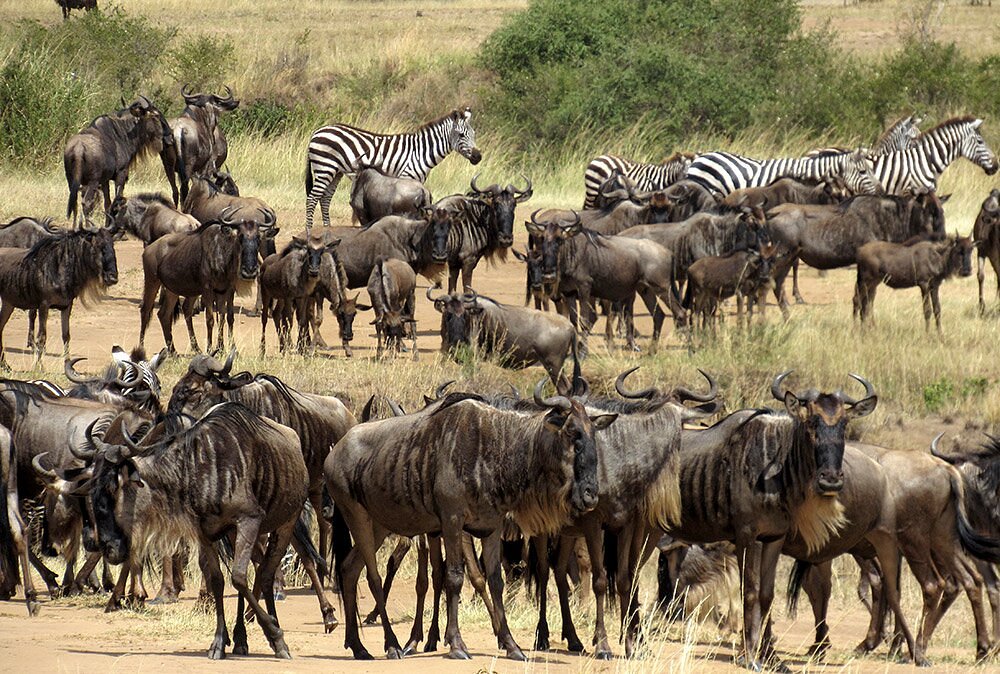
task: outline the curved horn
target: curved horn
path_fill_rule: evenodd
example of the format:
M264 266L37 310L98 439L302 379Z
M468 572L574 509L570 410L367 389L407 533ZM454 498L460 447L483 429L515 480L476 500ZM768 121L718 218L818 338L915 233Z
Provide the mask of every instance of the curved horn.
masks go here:
M123 424L122 429L123 438L128 449L128 451L121 452L121 458L127 458L132 455L136 454L140 452L140 448L133 439L125 426Z
M776 376L771 385L771 395L777 400L784 401L784 395L781 391L781 384L787 376L793 372L793 370L788 370Z
M148 98L143 95L139 95L139 99L143 104L143 109L148 109L152 107L152 103Z
M143 381L142 374L139 367L130 361L129 361L133 368L135 373L134 377L130 380L124 379L117 375L114 383L124 389L131 388Z
M231 351L226 360L220 373L224 375L228 375L232 368L234 360L236 356L236 348L234 347Z
M180 91L181 94L185 99L193 95L188 92L188 84L183 84Z
M652 387L638 391L629 391L624 386L625 379L632 373L639 369L639 365L634 367L619 374L615 381L615 388L619 395L627 399L644 399L648 400L654 397L658 393L657 389Z
M521 396L519 390L512 384L508 383L511 392L511 396L516 400L520 400Z
M234 224L231 218L232 213L237 209L231 206L228 206L223 209L219 215L219 222L224 225L231 226Z
M274 213L265 209L258 207L258 211L264 216L264 227L270 227L274 224L276 219Z
M433 287L428 287L425 294L426 298L432 302L443 301L450 297L447 293L443 294L443 295L437 298L432 297L432 293L435 288Z
M87 377L76 372L74 367L77 362L87 359L83 357L77 357L64 362L64 371L65 375L69 381L75 384L88 384L100 382L100 379L95 377Z
M930 447L931 454L939 458L943 458L939 451L939 443L945 432L941 431L932 441Z
M867 380L859 375L853 373L849 373L849 376L862 384L865 388L865 394L864 398L868 398L874 396L876 392L874 386ZM841 397L845 404L855 404L857 400L846 395L842 394Z
M234 97L234 95L232 89L227 85L226 84L225 88L227 96L224 100L227 101L232 101Z
M674 394L682 401L689 400L703 403L712 401L716 399L718 394L718 390L717 383L711 375L699 368L699 373L708 381L710 388L709 392L705 394L701 394L693 392L685 387L675 387Z
M549 381L549 377L543 377L536 385L533 391L533 397L534 401L538 406L548 408L557 408L568 412L572 406L568 398L564 396L558 395L548 398L542 398L542 391L545 385Z
M564 225L564 228L568 228L578 226L581 222L581 218L579 213L573 208L571 211L574 217L574 221L568 224L570 225Z
M482 194L482 190L477 186L477 180L481 172L477 172L471 180L470 185L473 191L477 194Z
M519 190L515 189L518 195L523 195L527 193L532 191L532 187L533 187L531 179L526 175L522 173L522 177L526 180L526 186L524 190Z
M541 211L545 209L537 209L531 214L530 219L533 224L541 226L545 226L546 223L542 223L538 222L536 218L537 214L541 212Z
M449 380L439 385L435 390L435 400L440 400L444 395L446 389L450 386L455 383L455 380Z
M397 402L391 398L387 397L386 398L387 403L392 411L394 416L397 417L405 416L405 412Z
M43 456L47 456L49 452L44 452L32 458L32 466L37 474L43 477L51 479L58 479L59 477L57 473L53 470L45 468L41 466L41 460Z

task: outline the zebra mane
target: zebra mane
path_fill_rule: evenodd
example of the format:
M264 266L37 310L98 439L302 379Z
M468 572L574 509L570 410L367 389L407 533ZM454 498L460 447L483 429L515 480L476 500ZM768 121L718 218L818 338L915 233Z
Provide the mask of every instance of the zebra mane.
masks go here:
M695 153L682 151L675 151L660 162L664 165L682 161L689 161L695 158Z
M958 126L976 121L979 118L974 115L964 115L962 116L957 116L941 122L934 127L920 134L917 139L919 141L929 136L934 133L939 129L950 127Z

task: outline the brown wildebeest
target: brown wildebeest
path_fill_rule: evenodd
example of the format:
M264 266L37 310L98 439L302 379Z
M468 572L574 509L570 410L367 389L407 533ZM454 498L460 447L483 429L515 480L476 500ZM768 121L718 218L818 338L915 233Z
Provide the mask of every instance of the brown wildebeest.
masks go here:
M665 222L682 222L699 212L714 210L718 205L719 201L713 193L694 181L682 179L663 190L663 195L673 206L670 210Z
M869 319L878 286L881 282L894 289L920 287L926 329L929 331L932 309L937 329L941 332L939 291L941 284L947 279L958 274L963 277L972 276L972 265L971 260L974 244L971 238L956 235L943 241L920 241L910 245L879 241L866 244L859 248L857 254L857 279L853 302L855 319L860 317L862 324Z
M758 670L775 657L764 618L773 598L774 579L779 553L788 533L797 532L812 550L823 546L844 525L842 504L837 497L844 488L843 458L846 427L851 419L869 414L878 403L872 386L861 377L853 376L865 385L866 397L857 401L842 393L827 394L812 390L801 393L780 390L787 372L776 377L771 386L771 395L785 404L786 414L766 410L743 410L730 415L711 428L690 436L680 468L681 520L667 531L671 536L694 544L731 540L735 545L740 566L744 615L742 648L739 660Z
M76 9L82 9L88 11L95 9L97 9L97 0L55 0L57 5L61 8L64 21L68 20L71 10Z
M997 278L997 295L1000 300L1000 189L993 189L984 201L974 224L972 236L976 242L977 254L977 273L979 293L979 308L981 314L985 313L986 308L983 289L985 278L985 265L984 258L988 258Z
M396 215L415 219L420 217L425 208L429 208L433 203L432 195L420 180L389 175L376 168L362 168L354 177L350 197L352 212L352 221L366 227L387 215Z
M224 613L224 581L214 542L236 531L231 580L239 595L233 649L236 654L248 653L243 604L248 602L277 658L291 658L275 613L273 580L307 494L308 477L296 433L235 403L221 403L188 428L165 436L154 429L142 446L137 446L125 435L126 444L109 444L88 434L87 441L94 458L93 478L89 481L89 502L95 516L101 548L111 563L128 562L135 572L152 546L171 551L183 540L194 540L200 545L199 562L215 604L216 632L208 653L210 659L223 659L229 642ZM259 537L273 534L257 570L254 588L262 590L267 610L260 605L247 580L247 570Z
M526 267L525 301L523 306L527 307L530 301L534 299L534 309L548 311L550 298L553 290L552 284L545 282L540 245L530 245L524 254L517 250L512 250L515 258L525 263Z
M38 311L39 326L35 350L36 362L40 361L45 349L47 333L46 326L49 308L55 308L61 311L63 351L64 356L69 354L70 327L69 322L74 302L78 297L85 306L99 298L106 287L113 285L119 280L113 239L118 228L113 226L64 232L41 240L29 249L0 248L0 356L0 369L9 369L3 354L2 332L15 308Z
M570 321L562 316L521 307L505 305L471 291L461 295L446 295L436 298L430 296L434 289L428 288L426 297L434 303L435 309L442 314L441 332L443 353L449 353L462 344L481 350L482 354L495 356L501 366L518 369L538 363L545 369L554 385L559 385L559 375L566 358L576 351L576 333Z
M171 166L164 166L170 175L176 172L180 179L180 194L174 193L174 204L186 202L190 178L197 176L210 176L220 169L227 158L228 148L224 133L218 123L219 113L234 111L241 102L234 98L232 90L227 86L225 97L213 94L189 93L185 84L180 90L186 105L180 117L169 121L174 140L175 155Z
M766 210L785 203L806 204L833 204L839 201L832 186L825 182L811 185L792 178L782 178L766 186L744 188L730 193L722 199L721 204L733 208L745 205L758 207Z
M144 247L167 234L192 231L198 228L201 223L191 215L178 211L162 194L140 194L132 198L121 197L114 201L109 212L109 218L118 228L135 236L143 242Z
M262 333L261 338L261 354L266 354L266 328L269 314L273 314L281 351L285 351L289 347L292 313L298 322L299 331L297 344L300 350L304 350L308 341L309 327L308 305L319 282L323 256L328 250L332 251L340 242L325 243L319 238L304 239L294 236L291 242L279 253L268 256L263 262L260 276Z
M273 209L260 198L228 194L211 181L200 177L192 177L190 190L183 204L183 211L193 216L203 224L220 220L223 213L227 212L235 217L254 218L265 228L276 225L276 217Z
M464 575L463 530L484 537L483 552L490 591L498 623L498 641L512 659L526 659L509 631L503 605L503 582L500 563L500 532L508 512L528 535L558 531L572 512L581 513L596 507L598 500L596 433L612 425L617 415L590 416L579 400L560 396L541 398L541 381L535 390L536 403L549 409L544 412L526 413L497 410L469 394L453 394L420 413L355 426L332 449L324 466L328 489L357 545L348 553L347 531L335 525L335 548L347 623L344 641L358 659L371 659L358 634L357 581L365 566L385 633L385 647L391 659L403 656L388 617L375 552L390 532L409 537L441 531L446 554L447 627L444 637L452 658L470 658L458 627L458 607ZM413 480L398 481L402 465ZM515 454L502 448L520 446ZM364 504L355 498L364 493Z
M740 599L739 572L733 545L728 542L723 542L700 545L689 545L676 541L665 535L657 545L660 555L657 572L658 590L657 600L670 619L683 620L693 618L701 623L708 617L714 617L722 633L737 634L740 628Z
M338 398L302 392L292 388L276 377L264 374L252 377L245 373L231 375L232 357L223 365L213 358L200 356L193 360L187 373L175 387L168 406L169 411L200 417L214 405L224 401L237 402L258 414L290 428L298 435L308 475L308 499L317 513L322 512L323 466L330 448L358 421ZM297 544L296 546L319 600L327 633L337 625L333 607L326 598L314 565ZM326 550L329 536L329 526L321 519L319 550Z
M695 314L702 317L702 328L706 328L713 320L721 301L735 295L737 302L737 321L743 321L745 300L747 305L747 326L752 319L755 305L759 306L762 319L765 312L765 295L772 282L772 269L778 248L773 244L766 244L757 249L735 252L725 256L708 256L695 261L688 269L688 281L683 302L684 309L692 313L689 317L693 328Z
M238 221L225 212L220 222L204 224L197 230L166 235L143 250L144 289L140 314L140 328L139 347L143 346L145 333L152 315L154 303L160 290L164 290L158 316L168 350L174 354L172 327L179 298L186 297L183 308L192 350L199 350L193 327L194 298L201 296L205 308L208 344L212 342L215 314L225 309L231 339L233 339L233 297L238 290L249 292L250 283L258 276L258 251L262 237L272 237L278 230L272 227L262 232L257 220L245 212ZM225 324L220 321L218 348L222 348ZM257 218L269 219L266 213L258 213Z
M793 266L793 294L797 302L803 302L798 290L797 280L799 260L817 269L832 269L856 263L858 247L872 241L904 242L916 236L945 236L943 203L949 196L939 198L933 191L914 197L882 196L856 196L836 205L811 205L783 204L767 211L767 225L772 241L793 250L798 250L798 257ZM781 305L787 305L784 289L785 275L776 278L775 296Z
M376 327L378 343L377 348L377 357L381 358L384 347L400 351L408 325L412 342L413 359L417 360L416 330L414 317L416 277L411 267L403 261L391 258L378 261L370 276L367 289L375 316L372 322Z
M64 230L51 226L52 218L48 217L40 219L28 217L18 217L5 224L0 226L0 248L30 248L42 239L54 235L59 234ZM28 313L28 331L26 348L33 351L35 347L35 338L36 310L32 309Z
M352 357L353 353L349 344L353 339L353 325L357 312L369 308L358 304L359 292L352 298L348 296L348 285L346 273L337 250L333 248L328 255L324 255L321 262L320 275L313 297L313 301L309 308L309 318L311 330L311 348L321 347L328 348L320 330L323 320L323 301L329 301L331 311L337 320L339 332L346 357ZM317 233L328 244L335 239L328 228L318 228Z
M75 224L79 225L78 208L78 192L83 187L83 219L89 219L94 207L98 188L103 193L105 214L110 209L112 202L109 190L109 182L115 180L115 199L121 197L131 168L140 158L151 152L160 153L174 142L169 127L161 112L143 95L134 103L112 114L99 116L88 126L68 139L64 152L64 165L69 191L67 218L72 217Z

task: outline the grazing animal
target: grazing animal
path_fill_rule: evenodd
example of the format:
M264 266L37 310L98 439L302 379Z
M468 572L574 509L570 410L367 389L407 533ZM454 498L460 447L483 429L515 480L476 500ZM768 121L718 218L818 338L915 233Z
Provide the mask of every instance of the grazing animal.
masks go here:
M584 177L585 193L584 209L597 208L602 185L617 172L632 182L638 191L657 191L669 187L682 178L696 155L682 152L676 152L659 164L647 164L611 155L603 155L591 160L586 169Z
M752 320L754 305L759 306L763 318L765 307L764 296L772 281L772 269L778 248L772 244L766 244L758 250L752 249L745 251L734 252L726 256L713 256L701 258L688 267L688 280L683 306L689 312L693 323L693 315L702 316L702 328L707 327L714 317L721 301L736 295L738 322L743 318L744 300L747 305L747 325Z
M130 198L121 197L114 201L109 212L109 217L116 227L137 237L146 246L169 233L194 231L202 224L193 216L179 211L161 194L141 194Z
M99 116L88 126L68 139L64 152L64 166L69 192L67 215L78 226L82 220L89 219L94 207L98 188L102 192L104 211L108 212L112 203L108 183L113 180L116 186L115 198L121 198L131 167L148 152L160 153L174 141L163 114L143 95L134 103L112 114ZM82 219L78 215L78 197L80 188L84 189Z
M40 361L45 349L47 334L46 324L50 307L61 311L62 339L64 356L69 354L70 326L69 321L75 299L79 299L85 306L100 297L106 287L113 285L118 281L117 261L114 248L114 238L117 228L113 226L69 231L40 240L29 249L0 248L0 368L9 370L3 351L3 330L15 309L37 310L39 322L35 351L36 362Z
M859 317L862 323L869 320L877 289L881 282L894 289L920 287L926 329L929 331L932 309L937 330L941 332L939 289L944 280L956 275L966 277L972 275L972 264L971 260L974 244L971 238L956 235L943 241L921 241L910 245L880 241L868 243L859 248L857 254L857 279L853 303L855 319Z
M97 9L97 0L56 0L56 4L61 8L64 21L68 20L72 9L82 9L88 11Z
M432 289L428 287L427 296L442 315L441 332L443 353L453 352L458 345L464 344L480 350L484 355L494 355L502 366L518 369L538 363L545 369L554 385L559 385L559 376L566 358L576 351L576 333L570 321L562 316L521 307L505 305L470 290L463 295L446 295L436 298L431 297Z
M171 178L175 172L180 178L180 193L174 192L174 204L183 203L187 198L190 178L197 176L211 176L221 167L227 158L228 148L224 133L218 123L220 113L233 111L238 108L240 101L234 98L232 90L227 86L225 97L214 94L189 93L185 84L180 90L186 106L180 116L169 121L174 141L175 154L173 165L166 167Z
M353 181L350 199L353 214L352 221L366 227L389 214L415 219L420 217L425 209L431 207L433 201L431 193L420 180L387 175L377 168L364 168L358 172Z
M482 155L475 143L475 132L471 124L472 109L456 110L428 123L411 133L389 135L375 133L343 124L322 127L313 133L308 146L306 169L306 229L311 230L316 203L320 203L324 226L330 226L329 205L336 188L344 175L353 176L360 167L377 168L387 175L426 181L429 172L451 152L456 151L475 165L481 161Z
M313 303L309 309L312 344L314 348L327 346L320 332L323 316L322 311L324 299L330 303L330 308L337 320L339 332L346 357L353 357L350 343L353 339L353 324L358 310L365 310L364 305L358 305L359 292L352 298L348 296L348 289L346 272L336 249L321 259L320 278L313 296ZM327 228L318 230L327 244L333 239Z
M498 641L512 659L526 659L509 631L503 605L503 583L500 561L500 533L507 512L528 535L558 530L572 511L583 513L598 505L596 434L611 425L618 415L590 416L580 401L562 396L542 399L541 382L535 391L536 402L547 411L527 413L498 410L467 394L454 394L416 414L354 426L332 449L324 467L328 488L355 542L354 550L345 545L347 532L334 527L335 550L346 615L345 643L357 659L371 659L358 634L357 581L365 566L385 633L385 647L391 659L403 656L388 617L375 552L390 532L409 537L441 531L446 555L447 626L444 639L453 658L470 658L458 626L458 606L464 574L463 531L484 537L483 556L498 628Z
M198 541L199 563L215 605L216 629L207 657L221 660L230 642L224 615L224 581L214 543L225 536L233 536L235 546L230 580L239 594L236 623L233 633L233 653L248 654L243 605L249 604L277 658L291 658L276 616L273 592L273 578L290 540L307 491L308 478L297 435L291 429L260 416L238 403L221 403L187 428L165 436L153 431L141 447L134 444L126 433L125 444L110 444L87 433L87 450L94 456L88 499L95 516L101 549L111 563L127 562L135 573L149 550L155 546L171 553L182 540ZM256 573L255 588L262 589L267 610L261 606L248 584L247 570L259 538L272 533Z
M1000 300L1000 189L993 189L984 201L974 224L972 236L976 242L977 254L977 274L979 294L979 304L980 314L985 313L986 308L983 288L985 277L985 265L984 258L989 259L991 265L997 278L997 295Z
M673 540L668 536L663 536L657 546L660 553L657 572L658 590L657 600L671 619L704 621L708 617L713 617L719 628L730 634L738 634L740 627L740 602L739 571L733 545L728 542L723 542L691 546Z
M384 347L400 351L408 326L412 342L413 358L417 358L415 316L415 299L416 277L411 267L403 261L390 258L378 261L370 276L367 289L375 316L372 322L376 327L377 337L377 357L381 358Z
M0 248L30 248L44 238L61 233L64 230L51 226L52 218L45 217L40 220L29 217L18 217L5 224L0 226ZM27 341L26 348L34 352L36 339L35 330L37 311L32 308L29 312Z

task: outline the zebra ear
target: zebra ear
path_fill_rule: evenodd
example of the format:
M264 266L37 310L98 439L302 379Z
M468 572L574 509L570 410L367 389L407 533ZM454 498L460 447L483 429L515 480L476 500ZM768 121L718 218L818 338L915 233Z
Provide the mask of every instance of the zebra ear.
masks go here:
M971 126L973 129L977 129L982 125L984 120L980 118L972 122Z

